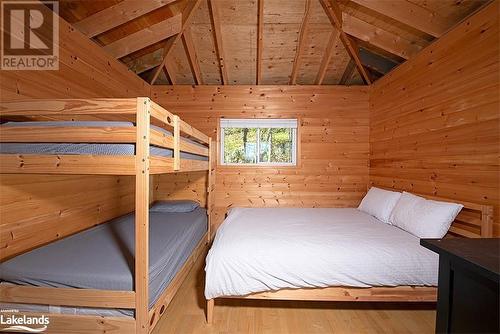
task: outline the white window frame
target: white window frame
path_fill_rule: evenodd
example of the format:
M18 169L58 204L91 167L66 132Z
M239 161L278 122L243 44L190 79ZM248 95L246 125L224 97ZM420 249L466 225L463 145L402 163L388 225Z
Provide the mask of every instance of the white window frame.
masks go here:
M298 120L296 119L231 119L221 118L219 123L220 135L220 143L219 147L220 155L220 165L229 166L284 166L288 167L293 166L297 166L297 162ZM256 141L256 147L257 163L227 163L224 159L224 149L225 141L224 128L257 128ZM292 129L292 162L259 162L260 156L260 128L288 128Z

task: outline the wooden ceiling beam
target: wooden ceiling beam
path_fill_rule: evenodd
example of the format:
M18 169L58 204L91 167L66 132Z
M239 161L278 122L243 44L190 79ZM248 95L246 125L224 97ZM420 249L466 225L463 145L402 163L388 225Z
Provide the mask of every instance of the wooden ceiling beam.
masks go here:
M356 66L352 59L350 60L347 65L345 69L341 79L339 83L339 85L346 85L351 78L353 74L354 70Z
M342 29L342 13L338 4L336 0L319 0L332 25L339 30L340 34L340 38L343 44L351 58L355 63L358 70L365 83L369 84L371 83L371 79L367 71L363 66L359 57L359 51L355 41L350 38Z
M173 2L177 0L151 0L145 1L129 0L125 0L115 5L111 6L88 17L74 24L74 27L88 37L91 38L114 28L134 19Z
M203 84L199 63L194 45L192 38L190 27L186 27L183 33L182 38L183 43L184 47L188 60L193 76L195 83L199 85Z
M180 39L184 31L189 25L193 17L196 10L199 6L202 0L188 0L186 6L182 12L182 23L180 32L175 36L167 40L163 49L164 51L163 59L156 70L150 83L150 84L154 84L164 67L168 70L166 66L167 59L174 46Z
M339 37L340 36L340 32L336 29L335 30L331 32L329 40L324 54L322 59L318 73L315 80L315 84L320 86L323 82L327 70L330 63L334 48L335 44Z
M408 1L385 1L363 0L350 0L355 3L388 17L405 24L413 28L435 37L440 37L450 28L450 24L446 19L431 11Z
M261 84L262 78L262 63L263 41L263 35L264 5L264 0L258 0L258 19L257 42L257 47L256 70L256 83L257 85Z
M161 69L165 75L168 80L169 80L171 85L176 85L177 83L176 79L177 77L177 72L171 57L168 57L167 60L164 65Z
M217 5L217 0L209 0L209 7L210 17L214 34L216 52L219 63L222 81L222 85L230 83L228 81L227 70L224 61L224 50L223 48L222 37L220 19L219 11Z
M165 20L127 36L123 38L104 46L103 49L116 58L120 58L139 50L172 36L179 33L181 29L182 14L178 14Z
M311 0L306 0L305 5L305 9L304 14L301 25L299 35L297 42L296 52L295 57L293 62L292 71L290 78L289 85L295 85L297 80L298 72L300 68L301 59L301 55L303 50L307 34L307 28L311 6Z
M386 31L353 16L343 13L343 28L344 32L358 39L366 42L405 59L409 59L416 55L422 48L418 45L414 44L407 40L393 33Z
M127 61L126 63L130 70L137 74L140 74L156 67L162 62L164 51L162 47L152 52L137 58ZM152 79L152 74L151 77Z

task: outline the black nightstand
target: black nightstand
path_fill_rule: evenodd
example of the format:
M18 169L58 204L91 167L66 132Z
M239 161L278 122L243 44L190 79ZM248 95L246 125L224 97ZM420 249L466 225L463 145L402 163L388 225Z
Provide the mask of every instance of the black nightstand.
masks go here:
M500 311L499 305L500 239L476 239L455 238L442 240L430 239L422 239L419 244L439 254L439 270L436 333L499 333L500 321L499 317Z

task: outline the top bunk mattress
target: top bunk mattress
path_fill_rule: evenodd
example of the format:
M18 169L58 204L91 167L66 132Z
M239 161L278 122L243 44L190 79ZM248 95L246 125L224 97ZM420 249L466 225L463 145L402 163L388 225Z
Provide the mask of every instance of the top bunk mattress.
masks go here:
M5 154L57 154L80 155L135 155L135 145L122 143L118 144L102 143L0 143L0 153ZM2 127L19 127L23 126L36 127L62 127L130 127L135 126L130 122L117 122L94 121L45 121L43 122L8 122L2 125ZM173 150L166 148L150 145L150 155L166 157L173 157ZM208 161L208 157L185 152L181 152L180 158L204 161ZM169 136L173 136L171 132L165 129L152 125L151 127ZM181 137L181 141L189 142L201 147L206 148L199 143L190 139Z
M205 295L207 299L225 296L240 296L252 293L289 288L313 288L333 286L363 287L408 285L419 286L436 286L438 275L438 255L420 245L418 238L396 227L380 222L375 218L356 209L348 208L233 208L224 222L218 229L213 245L208 254L206 264L206 280Z
M102 289L109 290L133 290L134 255L135 243L135 215L131 213L106 223L23 254L0 264L0 281L21 285L49 287ZM205 209L200 207L191 212L183 213L164 213L150 212L149 243L149 306L151 307L185 262L207 231L207 215Z

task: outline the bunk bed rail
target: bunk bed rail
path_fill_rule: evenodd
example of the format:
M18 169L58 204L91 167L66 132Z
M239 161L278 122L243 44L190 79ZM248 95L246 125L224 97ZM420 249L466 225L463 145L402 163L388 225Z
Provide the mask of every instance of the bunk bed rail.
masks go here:
M0 106L0 120L35 121L40 124L29 123L25 126L21 124L16 126L1 126L0 135L0 143L97 143L138 144L136 136L137 126L126 127L109 125L76 127L67 125L55 126L44 126L43 121L124 121L137 124L138 113L147 113L150 117L148 131L144 135L149 137L149 145L173 150L173 157L149 156L152 174L168 173L180 171L200 171L209 169L207 161L188 159L181 159L181 152L209 158L210 138L181 119L149 99L141 98L107 99L73 99L37 100L2 102ZM0 169L2 173L80 174L129 175L135 175L135 158L130 156L75 155L66 154L1 154Z

